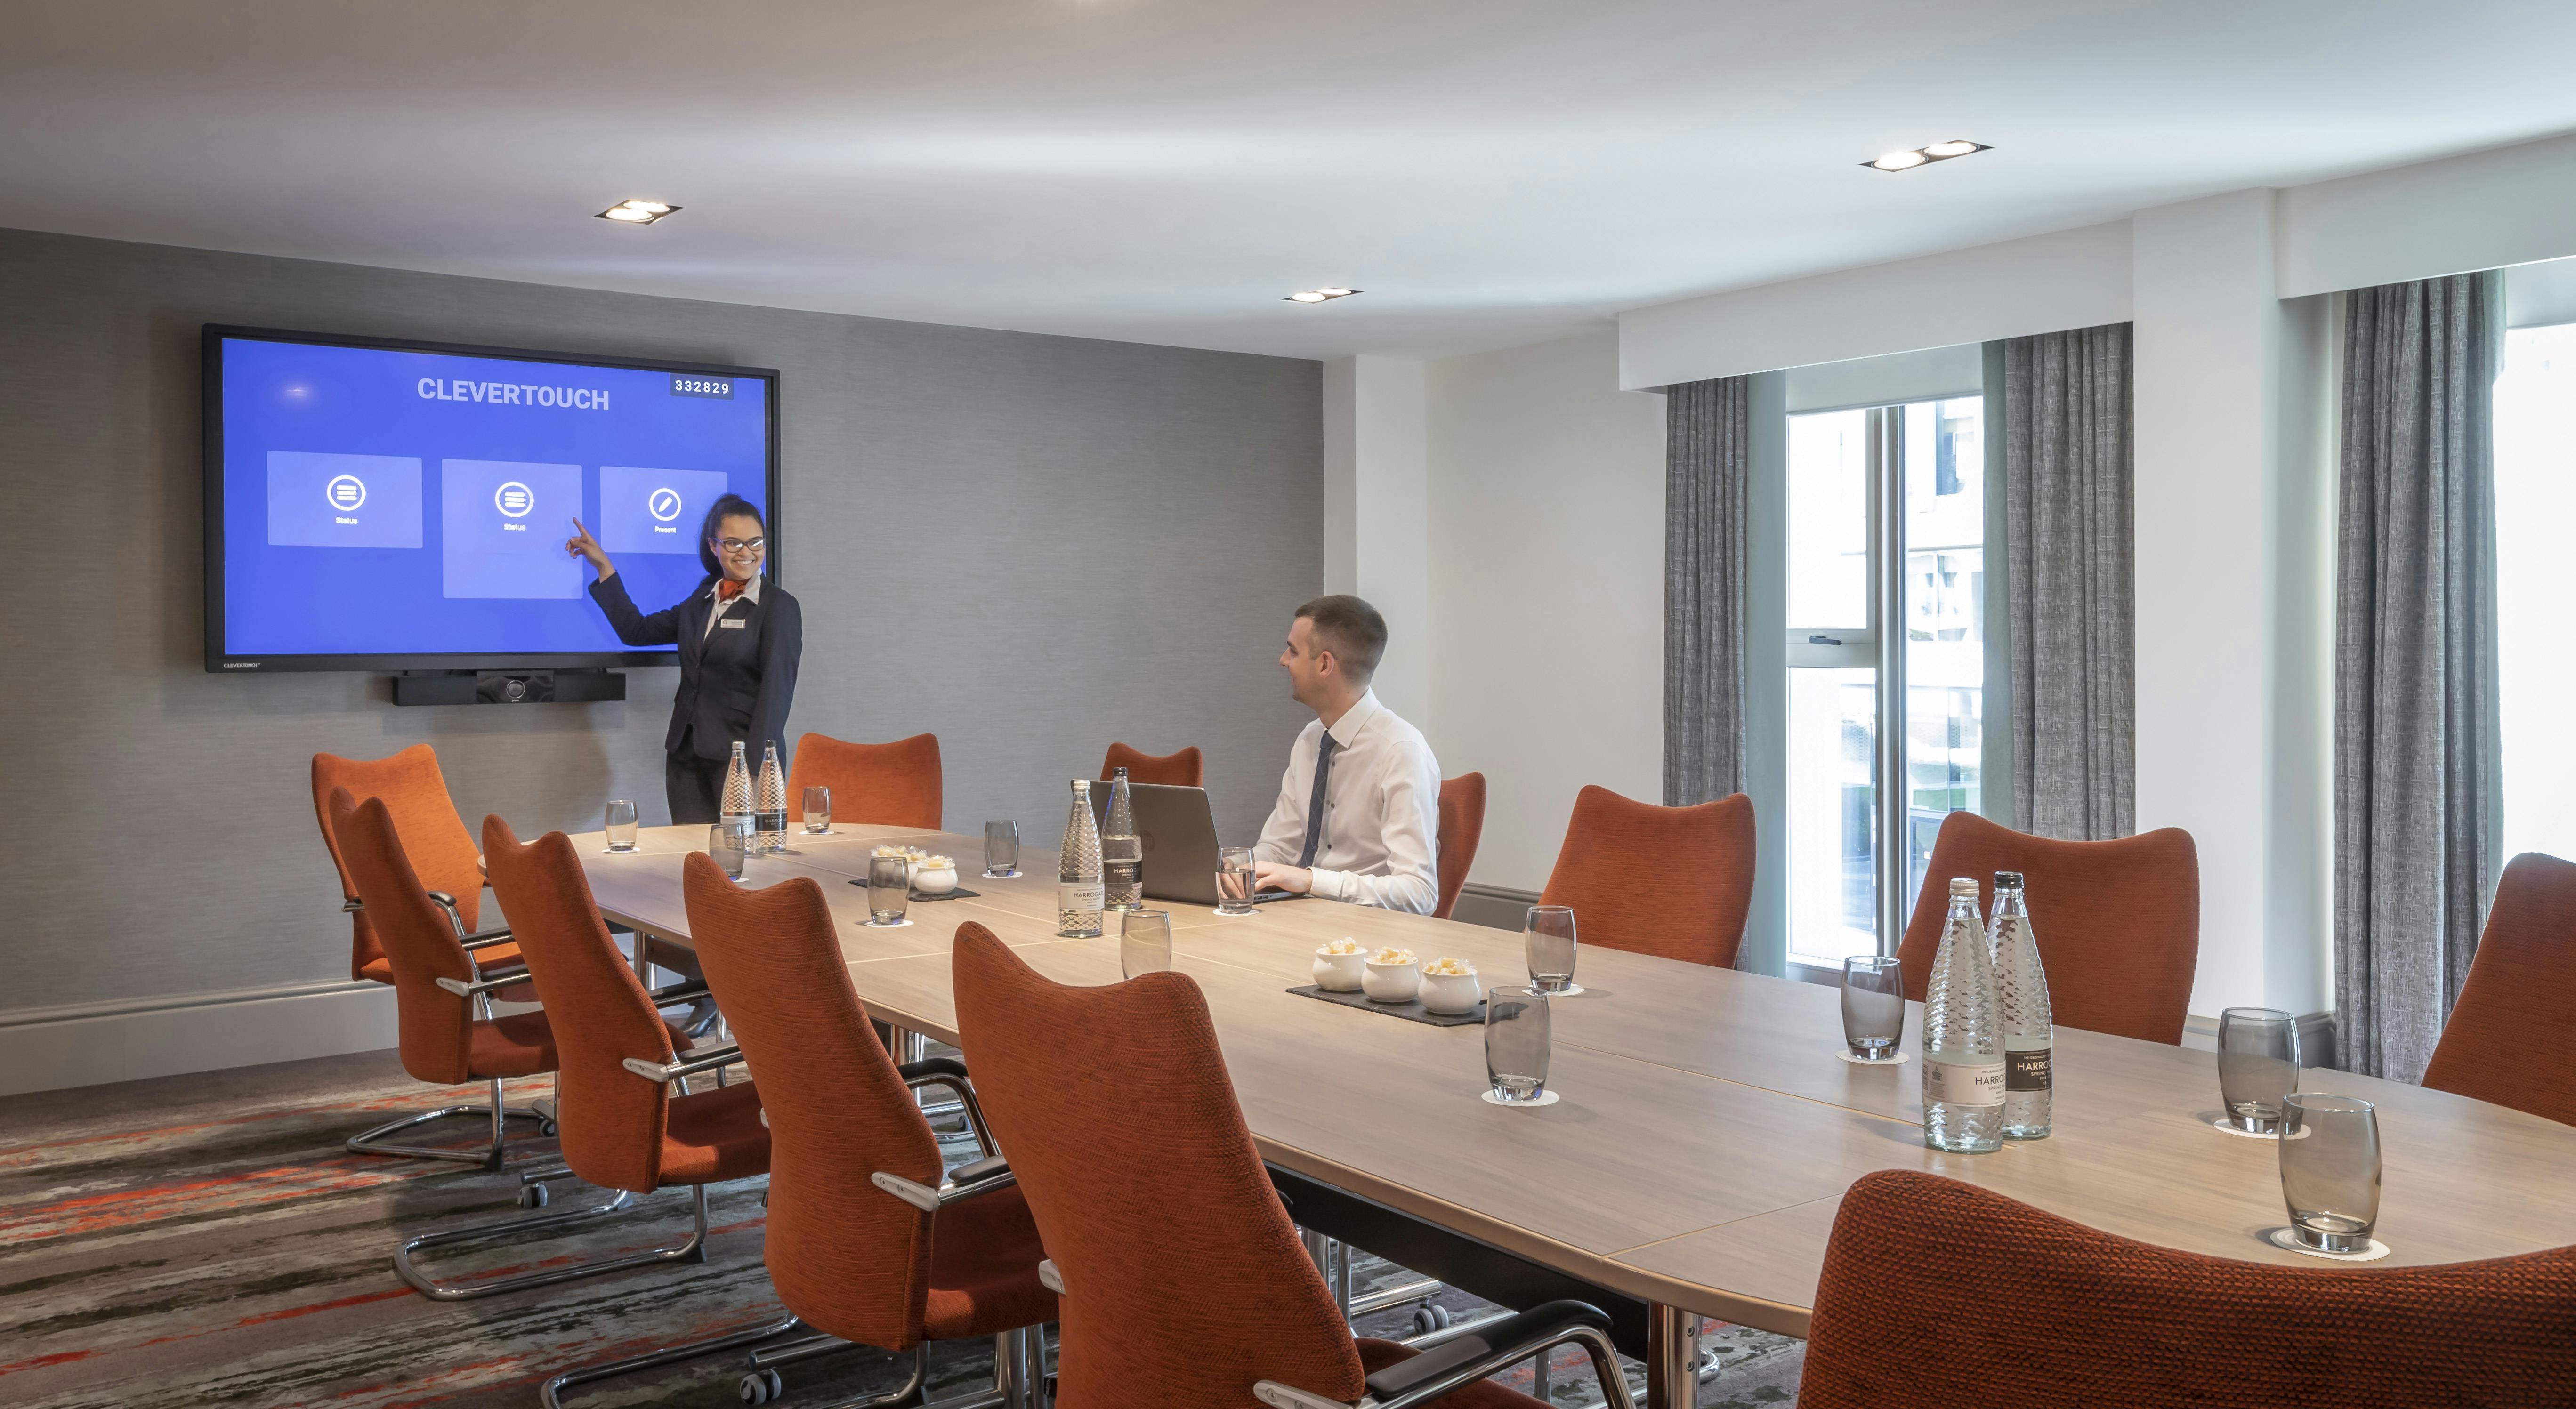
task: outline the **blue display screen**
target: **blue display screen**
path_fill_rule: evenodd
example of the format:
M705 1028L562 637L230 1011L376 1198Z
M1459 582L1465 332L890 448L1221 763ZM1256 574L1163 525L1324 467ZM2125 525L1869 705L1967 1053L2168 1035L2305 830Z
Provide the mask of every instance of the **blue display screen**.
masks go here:
M628 652L586 593L594 571L564 548L578 517L610 555L640 611L672 605L704 579L697 543L707 507L728 490L768 511L771 382L761 377L223 336L214 342L220 361L222 604L219 654L229 657L588 654Z

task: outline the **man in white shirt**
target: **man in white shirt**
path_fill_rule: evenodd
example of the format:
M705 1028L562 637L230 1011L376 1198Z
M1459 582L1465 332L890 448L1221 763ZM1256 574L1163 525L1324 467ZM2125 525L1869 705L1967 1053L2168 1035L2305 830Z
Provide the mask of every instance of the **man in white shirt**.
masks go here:
M1429 913L1437 906L1436 831L1440 775L1437 761L1420 731L1381 705L1368 686L1388 642L1384 617L1358 597L1332 594L1298 607L1279 663L1289 674L1292 696L1319 716L1295 740L1276 805L1253 852L1258 886L1408 912Z

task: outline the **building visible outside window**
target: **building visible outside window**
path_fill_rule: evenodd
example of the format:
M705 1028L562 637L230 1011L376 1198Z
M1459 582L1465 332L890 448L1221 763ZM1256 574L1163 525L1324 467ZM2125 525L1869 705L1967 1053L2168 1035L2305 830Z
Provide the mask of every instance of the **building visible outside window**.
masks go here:
M1788 948L1793 959L1822 966L1896 944L1880 899L1891 892L1910 910L1939 824L1949 811L1981 807L1984 561L1983 398L1968 397L1789 417L1787 826ZM1881 683L1880 618L1892 611L1900 633L1902 702L1890 700ZM1882 737L1903 739L1902 811L1879 797ZM1890 850L1878 840L1887 827L1901 828L1904 845ZM1881 534L1878 513L1894 505L1897 533Z
M2576 571L2568 543L2576 524L2576 324L2509 329L2494 400L2499 708L2503 828L2498 861L2532 850L2576 861L2576 709L2576 648L2571 648L2570 620L2576 620Z

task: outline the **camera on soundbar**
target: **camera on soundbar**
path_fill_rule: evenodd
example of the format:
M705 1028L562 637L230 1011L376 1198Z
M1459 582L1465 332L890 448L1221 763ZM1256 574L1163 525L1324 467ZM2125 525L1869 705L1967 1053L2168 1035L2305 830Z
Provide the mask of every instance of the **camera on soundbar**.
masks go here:
M412 673L392 677L394 703L401 705L516 704L619 701L627 698L623 673L601 670L555 671Z

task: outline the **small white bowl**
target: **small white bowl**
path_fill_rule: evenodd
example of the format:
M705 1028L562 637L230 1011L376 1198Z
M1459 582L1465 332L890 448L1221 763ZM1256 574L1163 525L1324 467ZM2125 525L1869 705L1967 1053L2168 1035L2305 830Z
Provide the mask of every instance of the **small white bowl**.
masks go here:
M953 863L941 866L923 866L912 871L911 888L924 895L941 895L953 891L958 886L958 873Z
M1384 964L1371 958L1366 963L1362 986L1369 999L1377 1002L1395 1004L1413 1000L1421 985L1422 978L1419 961L1397 964Z
M1444 1015L1457 1015L1471 1012L1482 997L1480 981L1475 971L1462 974L1423 973L1420 978L1419 999L1429 1012Z
M1316 985L1325 991L1340 992L1359 991L1363 986L1367 951L1357 951L1346 954L1331 954L1318 949L1311 971Z

